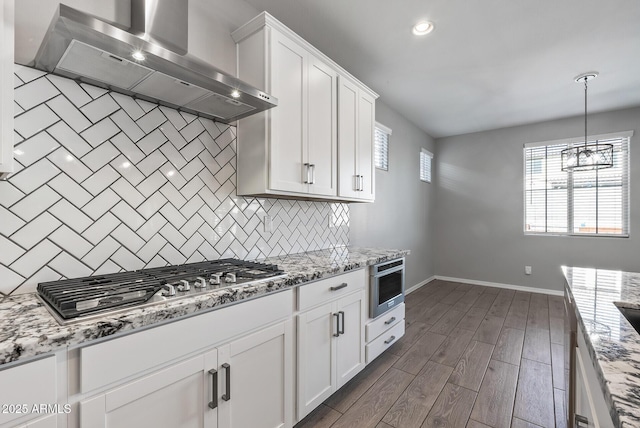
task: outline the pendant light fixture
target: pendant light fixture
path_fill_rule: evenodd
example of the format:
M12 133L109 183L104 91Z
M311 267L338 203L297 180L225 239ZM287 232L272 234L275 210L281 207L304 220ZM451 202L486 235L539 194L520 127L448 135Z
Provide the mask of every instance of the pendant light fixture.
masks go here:
M584 119L585 135L584 143L576 146L565 149L561 152L562 166L562 171L570 172L571 171L582 171L595 170L613 167L613 144L599 144L597 140L593 143L588 143L587 124L587 82L597 77L598 72L591 72L579 76L575 78L575 82L580 83L584 82L584 97L585 115Z

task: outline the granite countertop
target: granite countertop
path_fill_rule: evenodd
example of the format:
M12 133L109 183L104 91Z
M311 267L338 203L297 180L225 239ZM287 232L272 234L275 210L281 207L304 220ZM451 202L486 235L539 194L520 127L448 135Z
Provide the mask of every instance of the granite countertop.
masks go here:
M640 309L640 273L563 266L563 271L576 305L578 322L585 333L584 337L614 423L617 427L640 427L640 335L615 306Z
M287 277L254 285L225 288L196 296L131 310L113 315L62 326L54 319L34 293L6 297L0 301L0 365L70 347L74 347L101 338L138 329L181 317L222 307L232 303L264 295L297 286L310 281L353 270L409 254L408 250L397 250L349 247L339 247L333 249L316 251L262 259L263 262L276 264L287 273Z

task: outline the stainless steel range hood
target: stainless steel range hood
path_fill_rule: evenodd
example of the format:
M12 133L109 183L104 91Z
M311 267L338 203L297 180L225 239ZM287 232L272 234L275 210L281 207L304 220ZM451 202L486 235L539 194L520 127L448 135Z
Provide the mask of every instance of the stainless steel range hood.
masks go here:
M220 121L230 122L277 106L277 99L241 81L202 61L187 54L188 0L132 0L131 27L124 29L62 4L54 17L35 59L36 68L82 81Z

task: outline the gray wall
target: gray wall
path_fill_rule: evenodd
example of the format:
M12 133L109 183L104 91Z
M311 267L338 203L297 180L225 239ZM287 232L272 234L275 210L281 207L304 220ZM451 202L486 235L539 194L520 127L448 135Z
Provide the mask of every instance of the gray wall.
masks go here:
M432 232L435 192L435 184L425 183L419 180L419 157L420 147L433 152L435 148L433 139L378 99L376 106L376 120L393 130L390 141L389 171L376 170L376 198L374 204L351 204L350 239L352 245L378 247L410 249L412 254L407 257L406 286L408 288L425 280L434 274L432 245L434 240Z
M634 130L636 134L631 138L630 159L630 238L563 237L559 236L524 236L523 228L523 144L579 136L583 127L583 117L578 117L438 139L436 160L437 190L435 220L435 270L437 275L555 290L560 290L563 283L560 265L568 265L640 271L640 215L640 157L634 148L639 140L640 108L589 115L589 134L595 134ZM524 265L532 265L533 275L525 276Z

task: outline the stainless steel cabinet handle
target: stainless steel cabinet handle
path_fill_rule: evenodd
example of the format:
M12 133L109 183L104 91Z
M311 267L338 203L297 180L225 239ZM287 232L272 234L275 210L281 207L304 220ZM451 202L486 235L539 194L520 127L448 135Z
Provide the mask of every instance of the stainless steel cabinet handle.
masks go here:
M384 344L389 344L395 340L396 338L396 337L392 335L388 340L384 341Z
M212 399L213 400L208 403L208 408L213 409L217 408L218 404L218 372L214 369L212 369L207 372L212 376Z
M344 311L340 311L337 313L341 316L342 320L342 326L343 327L339 328L338 334L344 334L345 332L345 324Z
M221 398L225 401L229 401L231 399L230 390L230 377L231 375L230 366L227 362L221 365L225 370L225 374L226 394L223 394Z
M364 176L361 175L360 178L361 178L360 191L364 191Z
M331 292L332 291L336 291L347 287L348 285L347 283L343 283L338 286L334 286L330 287Z
M589 422L587 418L581 415L576 414L575 417L575 427L578 428L587 428L589 424Z
M354 175L354 180L355 178L354 185L354 190L357 191L359 190L359 175Z
M396 317L393 317L387 321L386 320L384 324L387 325L391 324L392 323L396 320Z
M315 184L315 164L309 164L309 168L311 172L311 177L310 184Z
M339 313L334 313L333 316L335 317L336 321L336 333L333 334L334 337L338 337L340 334L340 327L339 329L340 322L339 317L340 319Z
M307 163L302 164L305 166L306 170L306 179L304 182L304 184L311 184L310 171L310 165L311 164Z

